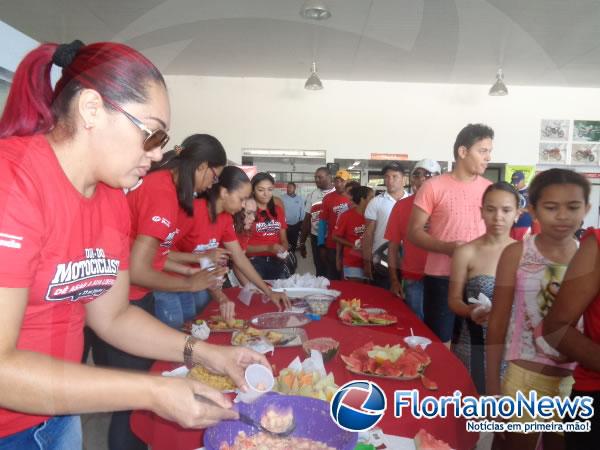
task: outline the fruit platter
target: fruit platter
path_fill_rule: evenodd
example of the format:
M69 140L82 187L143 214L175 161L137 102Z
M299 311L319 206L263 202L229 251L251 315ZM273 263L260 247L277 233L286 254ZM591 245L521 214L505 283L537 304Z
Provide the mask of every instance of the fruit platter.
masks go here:
M388 314L386 310L378 308L361 308L361 300L356 298L349 300L341 300L338 312L338 316L345 325L354 326L387 326L395 324L398 320L396 316Z
M413 349L404 347L398 344L392 346L388 345L383 346L375 345L372 341L355 350L348 356L340 355L346 366L346 369L355 374L383 378L398 380L412 380L420 378L425 388L431 390L436 390L438 387L436 383L428 378L424 374L425 370L431 362L431 358L419 347Z
M260 330L249 326L248 328L234 332L230 343L235 346L249 346L261 342L265 342L276 347L286 347L301 346L307 339L306 332L301 328L272 329L270 330Z
M320 399L326 401L330 401L332 397L338 388L334 381L333 373L323 376L317 371L310 372L298 371L289 368L285 368L280 371L273 389L277 392L288 395L296 395Z

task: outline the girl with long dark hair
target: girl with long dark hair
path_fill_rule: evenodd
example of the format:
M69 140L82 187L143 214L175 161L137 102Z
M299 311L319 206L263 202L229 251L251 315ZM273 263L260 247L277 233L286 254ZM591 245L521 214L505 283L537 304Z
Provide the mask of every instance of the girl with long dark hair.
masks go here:
M189 227L182 228L182 237L177 244L177 248L193 258L190 262L196 262L199 255L218 248L222 245L228 253L237 269L275 303L279 307L290 305L285 294L273 292L253 267L239 244L234 227L232 216L240 212L251 194L251 186L250 181L244 171L234 166L228 166L223 169L217 183L201 198L194 202L194 217L192 221L188 221ZM221 313L226 322L234 319L234 303L228 300L220 289L213 289L211 293L213 298L219 301Z
M252 179L252 192L258 208L256 219L251 231L251 235L249 239L247 253L253 266L263 279L277 279L285 276L285 266L283 262L288 249L288 244L286 234L287 225L283 209L275 203L273 196L273 190L275 182L272 176L265 172L259 172Z

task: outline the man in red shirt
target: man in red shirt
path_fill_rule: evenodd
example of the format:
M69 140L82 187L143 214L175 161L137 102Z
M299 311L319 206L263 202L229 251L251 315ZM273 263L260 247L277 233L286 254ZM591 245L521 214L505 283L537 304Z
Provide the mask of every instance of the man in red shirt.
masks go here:
M340 274L336 267L336 243L333 238L333 231L339 216L350 208L350 198L346 195L345 190L346 183L351 179L350 173L345 170L339 170L336 174L334 180L334 191L326 195L323 199L317 238L317 244L324 260L326 261L326 270L327 278L331 280L337 280L341 279Z
M397 202L393 208L389 218L384 237L389 241L389 269L391 290L394 294L404 298L405 302L419 318L423 321L423 283L424 271L427 255L426 251L416 246L406 239L409 219L414 203L415 195L411 195ZM411 173L412 194L416 194L423 183L432 176L439 175L442 167L435 161L430 159L423 159L415 164ZM403 254L401 265L402 285L398 273L398 249L402 244Z

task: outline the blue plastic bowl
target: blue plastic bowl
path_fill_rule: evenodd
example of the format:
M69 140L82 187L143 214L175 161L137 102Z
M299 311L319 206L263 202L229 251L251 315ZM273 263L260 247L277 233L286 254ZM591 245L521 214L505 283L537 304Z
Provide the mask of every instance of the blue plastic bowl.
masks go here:
M343 430L336 425L331 418L329 410L329 403L321 400L307 397L282 395L275 393L268 393L251 404L241 403L237 405L239 411L246 414L258 422L268 407L272 406L283 409L292 408L296 423L296 429L290 436L307 438L322 442L338 450L353 450L357 442L358 434ZM258 433L255 429L238 421L223 421L205 431L204 438L204 445L207 450L218 450L224 441L231 446L240 431L244 431L249 436Z

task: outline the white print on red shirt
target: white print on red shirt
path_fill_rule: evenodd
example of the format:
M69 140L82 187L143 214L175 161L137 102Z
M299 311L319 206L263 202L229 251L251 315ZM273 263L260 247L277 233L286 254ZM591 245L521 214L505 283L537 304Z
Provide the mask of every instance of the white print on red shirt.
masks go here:
M359 226L358 226L354 228L354 234L358 236L360 236L365 233L366 225L364 224Z
M180 232L180 228L176 228L175 230L167 235L165 239L160 245L162 247L169 249L172 247L175 236Z
M267 222L256 222L256 232L264 235L265 236L273 236L278 234L281 229L281 222L272 220Z
M333 212L339 217L340 214L348 210L349 208L349 207L348 203L342 203L333 207Z
M45 300L53 302L60 301L90 301L103 294L113 286L116 280L119 266L119 259L107 258L102 248L87 248L85 252L85 257L77 261L72 261L58 264L54 275L49 285Z
M17 236L4 233L0 233L0 246L17 249L20 249L22 245L20 241L24 240L22 236Z
M195 253L199 253L207 251L213 249L217 248L219 245L217 239L213 238L206 244L199 244L194 248L193 252Z
M168 219L158 216L153 216L152 219L153 222L159 222L169 228L171 227L171 223Z

